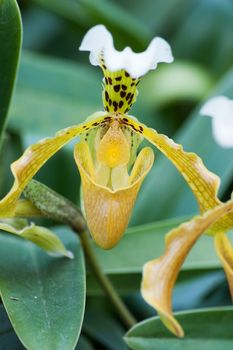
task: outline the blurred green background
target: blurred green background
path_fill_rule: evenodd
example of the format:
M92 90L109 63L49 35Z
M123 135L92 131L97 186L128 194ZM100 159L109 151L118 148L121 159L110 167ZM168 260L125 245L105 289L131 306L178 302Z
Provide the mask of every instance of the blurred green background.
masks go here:
M99 68L90 65L87 53L77 51L83 36L91 26L102 23L113 33L116 49L123 49L126 45L137 51L144 50L154 36L161 36L170 43L175 60L172 64L159 64L157 70L149 72L139 85L139 95L135 105L130 113L149 126L183 144L185 149L199 154L208 168L221 176L220 198L226 201L232 191L233 149L223 149L212 139L210 119L199 115L200 106L211 96L222 94L233 98L233 0L117 0L20 0L19 4L22 14L24 30L23 50L17 84L10 111L9 125L5 145L8 152L3 152L4 172L1 177L0 189L3 196L12 181L8 171L10 163L20 155L26 146L45 136L51 136L57 130L82 121L95 111L102 110L101 89L102 74ZM110 252L102 252L96 249L104 268L111 276L118 289L125 295L130 295L127 301L140 319L153 314L152 310L143 303L138 293L142 263L161 254L163 250L163 235L172 227L181 221L180 217L188 216L198 212L193 196L184 181L171 164L155 150L156 156L155 164L142 187L130 224L131 228L121 244ZM217 271L220 266L207 236L199 245L188 262L175 293L175 309L229 304L229 297L223 272ZM38 174L37 178L68 198L79 203L80 178L73 160L73 148L71 144L57 154ZM99 293L94 280L89 275L88 286L89 296L88 310L83 331L98 344L102 344L100 349L125 349L120 337L123 331L107 307L105 322L112 327L106 327L108 334L118 335L117 340L106 342L106 337L99 338L94 331L101 322L97 320L94 325L91 315L97 304L94 300ZM156 221L175 219L157 224Z

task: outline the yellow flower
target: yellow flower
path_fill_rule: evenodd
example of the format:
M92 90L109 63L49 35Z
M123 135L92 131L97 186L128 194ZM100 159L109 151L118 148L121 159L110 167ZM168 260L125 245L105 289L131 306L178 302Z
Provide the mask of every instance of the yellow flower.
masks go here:
M80 49L90 51L90 59L92 64L101 66L104 74L103 87L103 102L105 111L95 113L84 122L60 131L54 137L41 140L28 148L20 158L10 166L15 179L14 183L10 191L0 202L0 217L11 217L17 214L17 203L25 187L42 166L50 158L66 144L77 136L81 137L74 149L74 157L81 174L85 214L90 231L96 243L105 249L113 247L119 240L127 226L136 197L144 178L152 166L154 158L152 149L148 147L143 148L138 155L138 148L144 137L148 140L169 158L184 177L195 195L200 205L204 207L212 207L216 205L215 190L219 179L207 170L199 157L192 153L184 152L182 147L166 136L161 134L139 122L136 118L127 114L137 95L137 86L141 78L148 70L156 68L159 62L172 62L173 58L168 43L160 38L154 38L145 52L135 54L129 47L120 52L114 49L112 37L104 26L99 25L92 28L83 39Z

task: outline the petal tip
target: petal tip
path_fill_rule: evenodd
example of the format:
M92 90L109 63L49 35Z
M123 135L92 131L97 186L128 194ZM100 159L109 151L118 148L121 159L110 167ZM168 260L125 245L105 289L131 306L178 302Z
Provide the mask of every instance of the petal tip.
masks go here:
M74 255L73 252L72 252L68 250L64 253L64 256L72 260L74 259Z
M84 37L79 48L80 51L90 51L90 62L94 65L100 65L100 56L102 56L109 71L114 72L120 70L124 70L129 73L131 77L136 79L146 74L150 69L156 69L158 63L162 62L169 63L173 62L174 59L172 54L170 45L163 39L159 37L155 37L144 52L136 53L128 46L121 51L116 50L113 43L113 38L111 34L104 25L100 24L91 28Z
M87 33L85 35L79 47L80 52L81 51L87 51L94 52L98 51L98 53L102 50L107 43L111 43L112 41L112 36L111 34L104 25L100 24L97 25L89 29Z

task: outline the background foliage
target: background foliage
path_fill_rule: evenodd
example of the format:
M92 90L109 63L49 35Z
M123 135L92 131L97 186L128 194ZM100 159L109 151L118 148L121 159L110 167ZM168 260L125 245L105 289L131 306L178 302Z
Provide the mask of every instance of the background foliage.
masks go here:
M197 114L201 105L209 96L222 94L233 98L233 2L229 0L127 0L19 0L24 30L23 48L16 87L9 113L8 126L1 156L1 170L0 192L4 195L13 181L9 171L9 164L18 157L26 146L42 137L52 135L56 130L83 121L89 114L102 109L101 96L101 71L89 64L87 54L77 50L84 33L94 24L104 23L113 34L118 50L129 44L135 51L145 49L149 41L155 36L164 37L171 45L176 62L171 65L160 65L157 71L152 72L140 83L138 100L131 113L143 122L168 135L202 157L207 167L221 177L221 198L227 200L232 190L233 150L226 150L219 147L212 138L210 120ZM85 290L85 273L83 257L78 241L69 230L61 226L52 227L76 253L74 262L54 261L37 248L16 238L0 234L0 288L2 300L16 332L16 336L3 308L0 308L0 350L31 349L73 349L77 340L82 322ZM187 217L197 212L197 207L191 193L178 173L166 159L156 152L156 161L141 190L128 231L118 246L107 252L95 248L104 269L139 321L152 316L155 312L145 304L139 294L141 272L143 263L162 254L164 247L163 235ZM204 308L199 314L195 312L183 313L179 316L187 330L186 349L203 349L203 341L214 349L231 349L233 316L231 308L222 307L231 303L224 275L213 250L211 238L204 236L197 244L184 265L174 295L174 305L176 310ZM122 338L126 330L120 322L91 274L87 271L87 297L85 317L80 338L76 349L81 350L107 349L111 350L138 349L180 349L180 342L164 330L157 318L138 326L127 334L125 343ZM71 144L51 160L39 173L37 178L68 198L79 204L80 179L73 158ZM62 340L59 323L67 317L74 326L65 328ZM21 43L17 32L10 31L12 38L7 41L17 46ZM7 52L7 47L1 52L0 65L10 61ZM1 119L0 128L5 117L3 107L0 112ZM0 97L7 102L10 96L4 96L1 88ZM208 326L208 331L201 337L203 329ZM215 310L206 309L214 306L219 308ZM218 338L216 334L216 323L218 327ZM35 267L38 274L33 273Z

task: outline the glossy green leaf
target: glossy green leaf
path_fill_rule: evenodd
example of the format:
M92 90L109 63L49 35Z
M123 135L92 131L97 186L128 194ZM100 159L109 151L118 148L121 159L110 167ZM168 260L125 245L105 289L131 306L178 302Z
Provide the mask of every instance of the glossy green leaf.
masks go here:
M231 350L233 341L232 325L233 325L233 308L217 308L215 309L207 309L192 311L177 313L176 316L177 320L183 325L185 332L185 336L183 339L179 339L173 336L162 324L158 317L151 318L138 324L127 333L125 337L125 341L132 350L168 350L172 349L177 350L181 350L185 349L190 350Z
M3 302L15 331L25 347L31 350L52 350L50 349L72 350L76 344L80 331L83 319L85 296L85 273L83 256L81 248L77 239L73 234L61 233L60 236L67 248L73 252L74 256L73 260L61 258L52 258L29 242L28 242L0 233L0 291Z
M10 103L14 87L21 45L21 30L22 32L20 15L18 7L16 0L0 0L0 69L0 138L0 145L2 141L2 137L6 123L8 110Z

